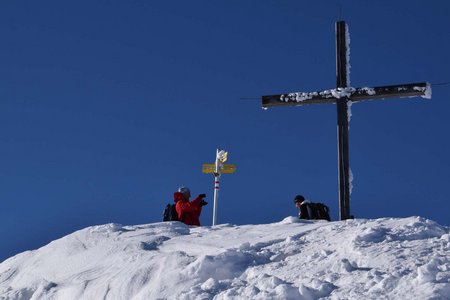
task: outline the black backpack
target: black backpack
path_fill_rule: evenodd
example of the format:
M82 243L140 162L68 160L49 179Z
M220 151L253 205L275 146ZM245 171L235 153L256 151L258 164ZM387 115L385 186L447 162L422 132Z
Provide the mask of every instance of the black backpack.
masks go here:
M175 204L167 204L167 205L163 212L163 221L179 221L177 212L176 211Z
M311 219L321 219L325 220L330 221L329 208L325 204L321 203L308 203L312 211L313 216L311 216Z

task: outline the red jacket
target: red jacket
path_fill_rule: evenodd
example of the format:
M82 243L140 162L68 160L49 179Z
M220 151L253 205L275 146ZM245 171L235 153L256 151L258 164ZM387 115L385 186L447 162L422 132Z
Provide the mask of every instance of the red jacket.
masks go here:
M198 197L191 201L185 200L181 192L174 192L174 201L176 204L176 209L178 216L179 220L188 225L193 225L200 226L200 223L199 219L202 209L201 205L200 205L202 198Z

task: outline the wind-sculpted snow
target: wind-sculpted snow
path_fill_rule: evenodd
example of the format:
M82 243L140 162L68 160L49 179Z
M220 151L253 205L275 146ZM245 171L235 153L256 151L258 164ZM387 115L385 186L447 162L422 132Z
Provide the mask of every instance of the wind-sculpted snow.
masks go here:
M110 224L83 229L53 242L37 250L22 253L0 263L0 299L285 299L449 299L450 291L450 239L449 228L419 217L400 219L354 220L336 222L314 221L304 221L289 217L278 223L240 226L226 224L213 227L190 227L178 222L171 222L132 226Z

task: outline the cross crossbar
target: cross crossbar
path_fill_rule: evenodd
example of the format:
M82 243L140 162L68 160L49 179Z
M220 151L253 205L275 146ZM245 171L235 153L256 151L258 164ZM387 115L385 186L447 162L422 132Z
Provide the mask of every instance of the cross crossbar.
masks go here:
M265 108L279 106L300 106L312 104L332 104L336 103L336 100L345 97L347 97L349 101L355 102L379 99L396 98L415 97L419 96L427 99L431 98L430 92L430 87L429 83L417 83L413 84L407 84L387 86L355 88L350 87L327 90L320 92L297 92L284 94L264 96L262 98L262 106Z

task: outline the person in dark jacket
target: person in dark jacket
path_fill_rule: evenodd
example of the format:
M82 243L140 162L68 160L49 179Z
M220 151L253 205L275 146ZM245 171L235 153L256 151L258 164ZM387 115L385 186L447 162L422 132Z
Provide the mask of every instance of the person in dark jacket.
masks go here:
M302 195L296 195L294 199L295 206L299 209L299 218L302 219L312 219L313 217L313 211L312 213L310 206L307 204L311 203L310 201L305 199Z
M203 199L207 196L205 194L201 194L193 200L189 201L191 194L189 188L185 187L180 187L177 192L174 193L174 201L176 204L176 209L178 216L179 220L187 225L191 225L200 226L200 222L199 220L202 209L203 206L208 203Z

